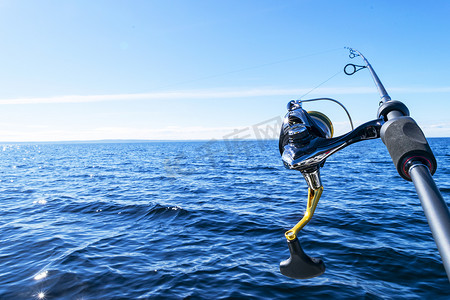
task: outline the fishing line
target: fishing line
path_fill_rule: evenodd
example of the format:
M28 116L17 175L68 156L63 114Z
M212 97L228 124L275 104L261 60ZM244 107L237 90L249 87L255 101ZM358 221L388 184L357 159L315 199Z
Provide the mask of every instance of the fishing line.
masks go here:
M309 91L303 95L297 98L299 99L296 100L301 100L301 98L302 98L309 94L318 88L332 79L344 71L342 70L339 71L321 83L313 88Z
M297 60L305 58L324 54L332 52L339 50L342 50L342 48L335 48L317 52L308 54L276 61L271 62L239 69L234 70L226 72L210 75L189 80L177 82L177 83L170 84L156 88L154 89L159 89L171 87L200 81L219 77L232 74L239 73L245 71L252 70L265 67L279 64Z
M309 91L303 95L297 98L297 100L299 100L312 92L338 75L343 72L347 75L352 75L362 69L367 68L367 66L356 65L354 64L348 63L344 68L344 69L339 71L318 85L314 87ZM352 59L361 55L351 48L347 47L344 47L344 49L349 49L350 51L349 58ZM348 68L353 68L349 72Z

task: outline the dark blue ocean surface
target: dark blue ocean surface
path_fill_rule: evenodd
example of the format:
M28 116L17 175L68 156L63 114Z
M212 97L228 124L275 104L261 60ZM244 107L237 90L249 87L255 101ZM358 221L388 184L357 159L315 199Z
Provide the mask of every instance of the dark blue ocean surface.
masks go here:
M265 299L388 299L395 298L422 299L450 299L450 286L413 185L399 177L382 142L375 140L353 145L330 157L321 172L325 189L313 219L301 232L302 245L308 255L324 258L327 269L324 275L304 281L290 279L279 274L279 262L290 256L283 233L292 227L301 218L306 206L307 185L299 172L286 170L282 165L276 141L255 142L172 142L97 144L4 144L0 149L0 299L184 299L215 299L232 298ZM429 139L439 164L435 179L448 203L450 199L450 139Z

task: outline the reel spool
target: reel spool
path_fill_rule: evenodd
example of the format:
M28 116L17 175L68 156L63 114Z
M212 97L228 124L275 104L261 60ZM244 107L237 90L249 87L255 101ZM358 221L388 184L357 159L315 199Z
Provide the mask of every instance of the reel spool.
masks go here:
M332 138L334 134L334 129L331 120L324 114L320 112L316 111L309 111L307 112L315 122L318 127L324 132L325 132L325 138Z

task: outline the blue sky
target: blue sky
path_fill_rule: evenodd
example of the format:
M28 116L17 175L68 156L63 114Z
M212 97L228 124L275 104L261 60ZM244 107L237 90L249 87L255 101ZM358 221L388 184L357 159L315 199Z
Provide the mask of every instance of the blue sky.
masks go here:
M339 74L303 98L333 97L345 104L357 125L376 117L379 95L368 72L363 70L351 77L339 72L349 60L345 46L355 47L369 59L392 98L403 101L409 108L413 117L429 137L450 136L450 38L450 1L197 1L44 1L0 0L0 141L41 141L119 139L221 139L233 136L255 138L254 125L276 123L285 114L286 104L290 99L297 99L332 76ZM335 124L337 135L349 130L345 113L332 103L304 104L307 110L319 110L327 114Z

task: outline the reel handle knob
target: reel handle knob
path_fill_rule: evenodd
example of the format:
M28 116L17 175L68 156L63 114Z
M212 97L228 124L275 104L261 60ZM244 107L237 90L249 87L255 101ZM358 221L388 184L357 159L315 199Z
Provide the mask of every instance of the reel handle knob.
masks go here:
M280 265L280 272L285 276L296 279L307 279L315 277L320 275L325 272L325 264L321 259L309 257L303 250L297 237L293 240L287 240L288 245L290 253L290 258L281 262Z

